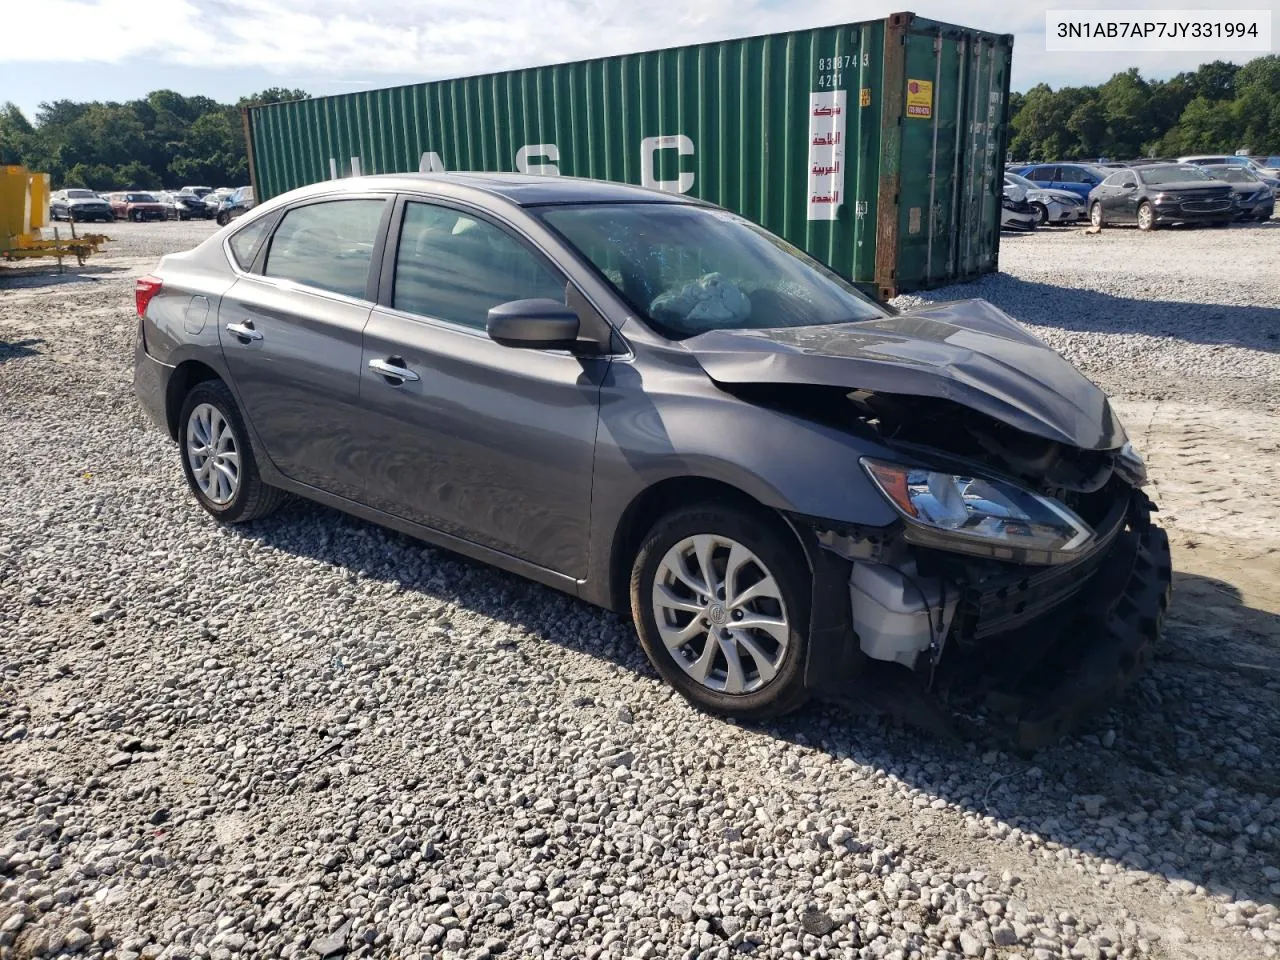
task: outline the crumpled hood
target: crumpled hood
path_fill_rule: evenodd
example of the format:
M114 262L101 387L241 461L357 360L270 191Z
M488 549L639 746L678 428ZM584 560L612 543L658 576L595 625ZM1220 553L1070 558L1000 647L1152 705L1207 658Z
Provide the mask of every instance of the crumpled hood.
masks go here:
M1104 392L1053 350L992 304L978 299L937 304L896 316L834 325L768 329L711 331L682 341L712 379L720 383L789 383L844 387L891 395L931 396L952 401L1032 434L1088 450L1111 450L1123 445L1127 437Z

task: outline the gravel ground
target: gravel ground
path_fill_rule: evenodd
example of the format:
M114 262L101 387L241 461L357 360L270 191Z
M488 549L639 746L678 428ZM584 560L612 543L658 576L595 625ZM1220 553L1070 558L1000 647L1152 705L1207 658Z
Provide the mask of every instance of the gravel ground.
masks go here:
M625 622L569 598L301 501L246 529L219 529L187 496L173 445L146 421L131 397L132 283L161 253L189 245L214 228L205 224L112 225L113 244L84 271L60 278L0 273L0 956L152 958L313 957L847 957L1010 960L1275 957L1280 946L1280 664L1280 528L1277 393L1280 229L1272 225L1197 232L1045 231L1004 244L1004 274L938 295L986 296L1026 321L1106 386L1148 457L1175 551L1175 601L1158 661L1125 700L1079 735L1026 759L1006 752L994 735L947 748L872 716L816 705L782 722L751 729L699 715L656 680Z

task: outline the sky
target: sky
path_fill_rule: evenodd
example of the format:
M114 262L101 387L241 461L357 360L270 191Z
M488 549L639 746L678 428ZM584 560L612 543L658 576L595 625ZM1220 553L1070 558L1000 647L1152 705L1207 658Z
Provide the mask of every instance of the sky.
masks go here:
M1022 91L1042 81L1054 85L1096 83L1134 65L1151 78L1163 78L1215 58L1243 62L1255 54L1207 53L1047 53L1045 47L1045 11L1050 8L1106 8L1116 5L1094 0L987 0L869 3L846 0L543 0L531 4L502 0L185 0L14 0L4 14L7 39L0 47L0 102L12 100L31 118L42 100L129 100L163 88L228 102L270 86L300 87L316 96L693 43L878 18L906 7L923 16L1015 36L1013 88ZM1206 0L1123 0L1127 8L1211 8ZM1231 8L1271 9L1278 30L1277 0L1231 0Z

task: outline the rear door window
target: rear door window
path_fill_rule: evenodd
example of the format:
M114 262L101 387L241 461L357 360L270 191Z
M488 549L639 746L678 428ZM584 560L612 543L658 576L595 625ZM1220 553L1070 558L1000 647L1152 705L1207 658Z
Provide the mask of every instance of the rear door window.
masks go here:
M1056 178L1059 182L1078 183L1082 183L1089 182L1081 168L1064 166L1060 168L1059 176Z
M566 281L520 240L496 225L462 211L433 204L411 202L406 204L397 255L392 305L395 309L484 330L490 308L514 300L542 298L565 302Z
M325 201L294 208L285 214L272 237L263 273L267 276L280 278L360 299L365 299L371 259L385 200L376 197Z

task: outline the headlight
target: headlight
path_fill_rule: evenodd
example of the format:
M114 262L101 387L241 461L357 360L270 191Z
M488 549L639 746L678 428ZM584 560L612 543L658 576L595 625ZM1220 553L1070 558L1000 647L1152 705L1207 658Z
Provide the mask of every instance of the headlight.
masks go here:
M1147 471L1144 459L1129 440L1122 447L1117 453L1115 460L1115 469L1126 482L1135 487L1144 486L1147 480Z
M942 549L1028 563L1052 564L1065 562L1078 555L1094 538L1094 531L1069 508L1055 500L1002 481L952 474L868 459L860 461L876 485L905 519L907 540Z

